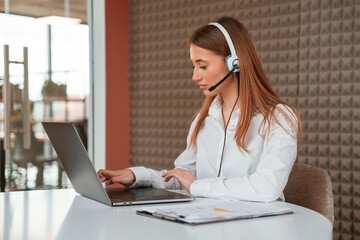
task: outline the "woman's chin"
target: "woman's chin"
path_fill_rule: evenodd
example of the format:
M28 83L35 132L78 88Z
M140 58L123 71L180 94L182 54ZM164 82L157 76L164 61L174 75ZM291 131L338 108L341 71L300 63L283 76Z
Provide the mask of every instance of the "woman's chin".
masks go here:
M209 97L216 96L218 92L215 90L210 92L210 91L206 89L207 90L203 90L203 94L207 97Z

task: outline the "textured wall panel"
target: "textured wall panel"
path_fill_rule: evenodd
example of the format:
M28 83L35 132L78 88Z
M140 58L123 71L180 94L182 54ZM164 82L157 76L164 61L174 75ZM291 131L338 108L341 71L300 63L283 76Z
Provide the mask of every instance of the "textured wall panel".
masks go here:
M301 1L300 10L300 35L299 84L299 102L298 109L301 114L304 125L304 143L300 147L297 161L318 166L329 171L333 184L335 210L334 239L354 239L360 237L359 220L358 216L360 196L355 193L359 186L359 170L354 165L358 164L360 160L358 152L359 146L359 118L357 117L359 108L359 69L355 66L359 59L359 54L357 50L360 46L358 24L359 20L359 4L353 1L329 1Z
M169 169L173 167L173 161L185 149L187 132L193 116L199 109L204 98L202 92L191 80L192 72L187 42L193 30L224 15L235 17L248 28L265 70L275 91L285 100L296 108L301 116L304 130L303 144L299 146L298 161L320 167L328 171L332 179L335 207L334 239L355 239L360 237L360 72L360 0L287 1L281 0L212 1L194 0L139 1L131 0L130 5L130 73L131 115L131 164L148 166L157 169Z

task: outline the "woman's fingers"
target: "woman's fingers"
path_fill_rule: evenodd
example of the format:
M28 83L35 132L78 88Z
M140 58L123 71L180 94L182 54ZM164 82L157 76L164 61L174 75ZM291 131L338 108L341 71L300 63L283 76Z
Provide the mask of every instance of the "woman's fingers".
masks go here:
M134 182L135 180L133 176L132 175L132 170L131 172L127 171L122 171L116 175L113 176L107 179L107 184L119 183L125 186L131 186Z
M166 177L165 177L164 181L167 182L174 176L168 176Z
M122 182L121 179L122 181L122 176L118 176L114 177L110 177L112 178L108 179L109 183L113 184L114 183L121 183Z
M167 182L173 177L175 176L171 174L167 174L169 175L164 176L164 181Z
M185 170L186 169L176 168L178 169L173 169L168 171L161 176L164 177L164 181L167 182L173 177L174 177L178 180L181 185L183 185L186 190L190 193L190 186L196 179L196 178L191 171Z
M164 177L165 177L171 174L175 174L179 175L184 174L189 170L183 170L185 169L176 168L178 169L173 169L166 172L161 176Z
M104 172L105 170L104 169L100 169L97 173L98 176L101 182L104 182L106 179L105 175L104 177Z
M100 169L97 173L99 177L104 177L108 178L114 175L114 171L110 170L102 169Z
M103 176L103 173L104 169L100 169L97 173L97 174L99 177L99 178Z
M172 170L171 170L163 174L162 177L166 178L163 180L166 182L167 182L173 177L175 177L180 183L182 179L181 174L181 172L179 171L176 170L178 169L174 169Z
M101 169L97 172L98 177L99 177L101 182L108 181L108 179L109 179L114 176L113 171L109 170Z
M115 170L117 171L110 170L100 169L97 173L101 182L106 182L106 184L120 183L121 184L125 186L130 186L135 182L136 178L134 174L131 170L127 169L123 170Z

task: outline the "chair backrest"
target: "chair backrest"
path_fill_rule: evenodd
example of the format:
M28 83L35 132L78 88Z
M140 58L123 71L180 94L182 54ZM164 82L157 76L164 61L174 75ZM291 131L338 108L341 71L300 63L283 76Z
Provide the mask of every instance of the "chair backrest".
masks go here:
M320 213L325 216L333 223L334 221L334 208L332 188L330 176L328 175L326 171L317 167L303 164L295 163L289 178L287 185L284 190L285 201L291 203L308 208Z

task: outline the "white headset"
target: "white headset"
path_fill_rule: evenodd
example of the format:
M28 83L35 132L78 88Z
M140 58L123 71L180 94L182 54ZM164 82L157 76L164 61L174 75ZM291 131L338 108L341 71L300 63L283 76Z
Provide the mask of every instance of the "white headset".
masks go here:
M216 22L212 22L214 23L209 23L209 25L213 25L220 29L224 36L229 46L231 54L227 56L225 62L227 70L228 68L229 73L219 82L215 85L209 88L209 91L212 91L228 78L231 73L235 72L239 72L239 63L233 43L228 33L224 27L218 23ZM227 122L225 127L224 140L221 157L220 164L218 172L218 178L220 175L222 167L223 157L226 139L226 130L230 120L230 118L229 118ZM238 92L238 96L231 111L230 115L230 117L232 113L234 109L239 98L239 90Z
M224 35L230 49L231 54L228 56L227 57L225 61L227 69L230 71L235 72L239 72L239 63L238 58L236 54L235 48L231 39L228 33L224 27L220 24L216 22L213 22L208 24L209 25L213 25L217 27L223 34Z

